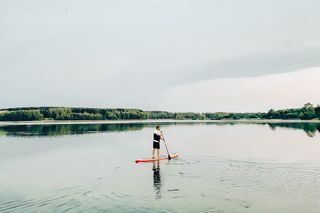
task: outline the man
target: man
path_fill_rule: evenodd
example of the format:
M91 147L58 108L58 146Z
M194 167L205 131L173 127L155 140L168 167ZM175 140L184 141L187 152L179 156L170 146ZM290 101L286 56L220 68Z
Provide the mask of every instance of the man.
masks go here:
M155 159L155 153L157 150L157 159L160 159L160 142L161 138L163 140L164 138L162 132L160 130L160 126L156 126L156 128L153 134L153 146L152 155L152 159Z

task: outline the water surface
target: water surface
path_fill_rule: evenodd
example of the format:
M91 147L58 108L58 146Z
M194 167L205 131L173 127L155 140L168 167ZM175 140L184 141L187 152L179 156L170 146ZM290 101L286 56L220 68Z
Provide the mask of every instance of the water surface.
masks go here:
M245 123L230 122L204 123L162 123L170 152L177 152L181 155L178 160L163 161L158 164L135 164L133 160L151 156L152 134L155 123L98 124L24 125L0 126L0 212L208 212L319 212L320 206L318 199L320 192L320 124L299 122L281 123ZM161 153L166 154L163 148Z

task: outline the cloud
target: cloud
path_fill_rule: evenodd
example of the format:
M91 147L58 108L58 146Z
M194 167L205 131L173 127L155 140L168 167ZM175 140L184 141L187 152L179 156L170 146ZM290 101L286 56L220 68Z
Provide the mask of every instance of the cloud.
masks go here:
M262 76L272 74L290 72L305 68L319 66L320 64L320 49L314 47L312 48L308 47L300 49L274 52L258 52L250 54L237 56L238 57L231 57L208 64L196 67L189 71L188 76L182 80L181 83L189 82L187 83L216 78L230 78L249 77Z
M210 112L219 111L265 111L271 108L282 108L299 107L308 102L319 103L320 97L320 67L315 67L304 69L289 73L275 74L258 77L234 78L229 78L208 80L174 88L167 91L161 103L164 109L174 111L206 111Z
M320 29L318 25L320 18L318 11L320 2L309 0L304 1L284 0L280 2L275 0L265 1L220 1L206 0L201 2L184 0L172 1L167 0L157 1L142 0L138 2L129 0L119 1L95 1L91 3L73 0L67 1L53 1L32 0L28 1L1 1L0 13L0 91L0 107L49 105L107 107L135 107L151 110L160 110L168 107L160 108L159 101L165 92L177 87L211 79L222 78L252 77L292 71L313 66L320 66Z

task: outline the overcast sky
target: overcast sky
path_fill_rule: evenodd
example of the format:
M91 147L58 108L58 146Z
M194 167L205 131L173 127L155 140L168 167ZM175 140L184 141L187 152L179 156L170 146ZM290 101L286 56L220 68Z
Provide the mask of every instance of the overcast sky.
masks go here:
M23 106L64 106L140 108L146 110L197 111L264 111L270 108L291 107L298 107L307 102L320 103L320 13L320 1L316 0L207 0L134 0L100 0L67 0L0 0L0 108Z

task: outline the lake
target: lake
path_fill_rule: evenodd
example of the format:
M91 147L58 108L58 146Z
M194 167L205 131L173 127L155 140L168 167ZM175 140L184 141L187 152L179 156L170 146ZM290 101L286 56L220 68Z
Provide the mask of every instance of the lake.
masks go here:
M311 213L320 211L320 133L320 123L296 122L262 122L258 123L244 122L170 122L160 123L165 135L169 151L179 153L179 158L157 163L134 163L135 159L151 157L152 135L157 122L140 123L92 124L5 125L0 126L0 212L19 212L23 213L48 212L215 212L219 213L228 212L277 213L284 212L297 213L306 212ZM166 153L162 142L161 153Z

